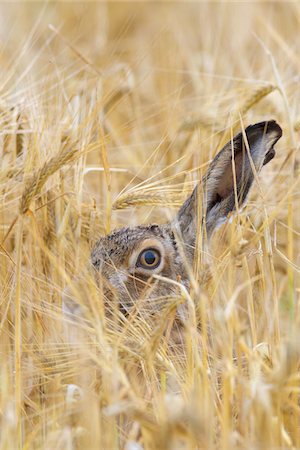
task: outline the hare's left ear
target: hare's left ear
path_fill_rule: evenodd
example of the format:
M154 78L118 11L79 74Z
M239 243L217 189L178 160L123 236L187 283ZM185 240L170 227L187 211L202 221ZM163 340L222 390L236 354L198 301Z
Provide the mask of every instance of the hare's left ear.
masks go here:
M227 215L234 210L236 206L241 207L245 202L254 179L255 172L259 172L263 165L267 164L275 155L274 146L282 135L281 127L274 121L267 121L248 126L244 131L235 136L233 140L228 142L223 149L219 152L210 165L206 175L180 209L176 220L185 244L193 246L195 241L197 221L198 199L202 204L203 223L206 227L207 234L209 238L219 223L226 219Z

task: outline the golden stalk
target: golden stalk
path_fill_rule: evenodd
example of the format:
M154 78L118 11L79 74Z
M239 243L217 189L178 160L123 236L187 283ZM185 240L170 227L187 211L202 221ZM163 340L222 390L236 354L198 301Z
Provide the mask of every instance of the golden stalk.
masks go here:
M183 199L183 194L162 194L158 192L153 193L139 192L133 192L131 193L125 194L119 197L113 204L113 209L123 209L134 206L144 206L142 205L153 206L176 207L181 206Z
M40 194L41 190L51 175L55 173L63 167L77 159L82 153L80 150L76 149L70 150L69 148L65 148L61 153L59 153L53 157L47 162L36 172L32 175L26 184L25 188L22 195L20 203L20 213L25 214L30 207L31 203L38 194Z

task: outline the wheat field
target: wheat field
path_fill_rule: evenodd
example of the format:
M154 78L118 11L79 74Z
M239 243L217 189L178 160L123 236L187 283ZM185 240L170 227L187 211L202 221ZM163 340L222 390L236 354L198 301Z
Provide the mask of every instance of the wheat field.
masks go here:
M300 176L299 163L300 113L300 6L299 2L205 3L47 2L0 3L0 169L0 392L1 449L105 449L143 450L240 449L300 449L300 330ZM244 209L216 231L204 258L199 257L194 269L193 289L182 298L182 304L188 303L188 316L178 347L169 340L176 310L168 303L150 325L143 314L121 318L117 307L106 303L89 270L89 254L98 238L119 226L168 221L204 173L213 156L242 126L274 118L284 130L273 161L264 167ZM79 274L82 280L77 299L84 313L76 326L62 313L62 292Z

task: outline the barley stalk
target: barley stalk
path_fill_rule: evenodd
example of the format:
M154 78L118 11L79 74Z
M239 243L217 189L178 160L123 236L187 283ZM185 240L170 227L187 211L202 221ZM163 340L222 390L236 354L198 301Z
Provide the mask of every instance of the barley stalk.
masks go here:
M166 194L156 193L134 192L120 196L114 203L113 206L114 209L125 209L129 207L136 206L156 206L173 207L177 207L181 205L183 200L183 194Z
M23 441L22 430L22 408L23 402L22 379L22 368L21 364L22 352L22 323L21 316L22 318L21 297L22 294L21 289L21 273L22 257L23 235L23 220L19 221L18 239L19 237L18 246L16 280L15 305L15 412L17 424L17 432L20 449Z
M277 87L271 84L267 84L259 87L251 93L249 95L241 104L240 108L239 109L239 114L242 116L246 114L249 110L264 98L275 90L277 89Z
M75 149L71 150L67 148L60 153L59 153L53 157L47 162L36 172L32 175L26 184L25 188L22 195L20 203L20 210L21 214L25 214L30 207L31 203L38 194L40 194L41 190L51 175L55 173L63 167L77 159L81 155L81 151Z
M200 127L206 128L210 130L214 128L218 129L222 126L219 122L218 118L211 117L210 118L208 114L201 113L203 114L196 116L198 117L189 117L185 119L184 120L179 129L179 132L186 131L194 130Z

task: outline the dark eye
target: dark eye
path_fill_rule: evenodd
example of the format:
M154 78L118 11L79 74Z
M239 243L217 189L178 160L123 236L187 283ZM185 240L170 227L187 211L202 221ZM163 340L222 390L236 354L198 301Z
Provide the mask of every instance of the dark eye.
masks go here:
M153 269L157 268L160 264L161 260L161 255L159 251L158 250L149 248L150 249L143 250L140 254L137 260L136 266L148 269Z

